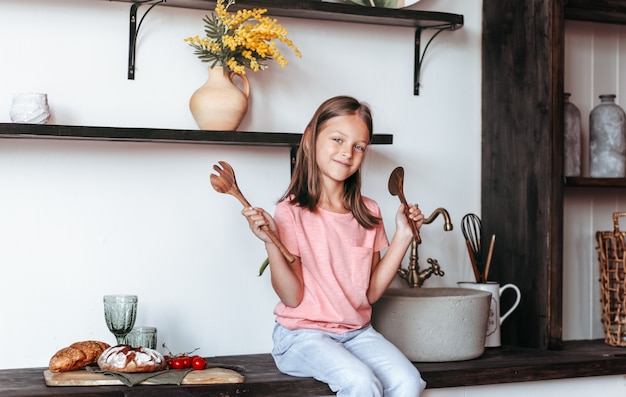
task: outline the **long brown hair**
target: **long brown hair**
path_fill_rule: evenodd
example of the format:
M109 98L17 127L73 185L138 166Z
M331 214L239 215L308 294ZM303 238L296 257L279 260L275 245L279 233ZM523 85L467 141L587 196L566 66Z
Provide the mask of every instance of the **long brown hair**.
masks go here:
M368 105L348 96L338 96L329 99L322 103L316 111L306 128L297 151L296 161L290 184L286 192L279 201L288 200L292 203L308 209L312 212L316 212L321 195L321 185L319 169L316 163L316 142L319 132L327 121L335 117L349 115L357 115L367 126L369 133L369 138L371 142L373 131L373 124L371 111ZM361 194L361 174L359 169L344 181L344 204L362 226L369 229L378 224L381 220L369 211L363 201Z

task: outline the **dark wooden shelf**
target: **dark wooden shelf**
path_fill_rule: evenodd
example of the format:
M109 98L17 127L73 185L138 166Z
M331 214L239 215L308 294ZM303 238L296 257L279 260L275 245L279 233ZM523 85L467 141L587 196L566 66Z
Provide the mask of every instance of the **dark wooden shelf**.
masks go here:
M571 20L586 21L593 22L615 24L626 24L626 2L622 0L565 0L565 20Z
M565 177L565 186L572 187L591 187L622 188L626 187L626 178L598 178L576 177Z
M463 15L437 12L401 9L395 9L367 7L341 3L330 3L319 0L241 0L229 8L233 10L254 7L267 9L269 15L276 16L324 20L342 22L349 22L396 26L428 28L447 27L451 29L457 29L463 26L464 20ZM162 5L166 6L192 9L213 10L215 6L215 1L203 0L168 0ZM129 3L135 3L135 0L114 0Z
M249 146L266 146L295 147L299 145L302 134L294 133L248 132L220 131L188 130L142 128L130 128L36 124L0 123L0 138L36 138L59 139L92 140L148 142L175 143L236 145ZM375 134L371 144L393 144L393 135L388 134Z
M421 31L430 28L439 30L431 37L430 41L440 32L446 30L455 30L461 28L464 22L463 15L439 12L402 9L393 9L378 7L368 7L345 3L331 3L320 0L244 0L232 5L229 9L236 10L244 8L264 8L268 10L268 15L342 22L361 23L415 28L415 58L413 91L415 95L419 95L420 73L423 55L420 55L421 39ZM136 0L113 0L121 2L133 3L130 12L130 35L128 79L135 79L135 48L137 31L139 27L137 23L137 7L142 3ZM147 0L146 4L161 4L165 6L193 9L214 10L216 1L202 0L163 0L159 2L155 0ZM424 48L424 53L428 46L429 41Z

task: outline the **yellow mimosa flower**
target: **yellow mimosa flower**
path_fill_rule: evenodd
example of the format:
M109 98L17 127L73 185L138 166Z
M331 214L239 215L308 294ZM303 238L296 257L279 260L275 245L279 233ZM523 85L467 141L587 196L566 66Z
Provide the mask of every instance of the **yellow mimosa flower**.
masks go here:
M246 68L256 71L268 68L264 61L273 59L282 67L289 63L276 46L279 41L292 50L297 57L303 56L299 50L287 36L288 32L274 19L265 16L267 9L241 9L234 13L229 13L228 9L236 0L217 0L214 12L211 16L207 15L203 19L205 26L205 37L196 36L185 38L184 41L194 48L194 52L202 62L212 62L211 67L219 65L224 66L237 74L245 74Z

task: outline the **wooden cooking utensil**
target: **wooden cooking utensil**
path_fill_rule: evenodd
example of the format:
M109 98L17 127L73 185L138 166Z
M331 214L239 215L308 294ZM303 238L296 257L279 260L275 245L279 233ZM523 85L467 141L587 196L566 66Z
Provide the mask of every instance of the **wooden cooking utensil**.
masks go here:
M392 172L389 179L388 184L388 189L391 195L399 197L401 203L405 205L405 214L412 231L417 244L421 244L421 238L417 226L413 220L409 218L408 213L408 206L403 190L404 171L403 167L396 167Z
M471 244L469 240L466 239L466 244L472 267L476 282L480 283L482 279L481 278L480 272L474 256L474 252L472 250Z
M217 172L217 175L213 174L210 175L210 181L213 188L218 192L232 195L240 201L246 209L247 208L252 206L250 204L241 192L237 185L233 168L226 161L219 161L219 167L217 164L213 165L213 169ZM264 225L261 229L266 233L271 240L279 249L288 262L293 263L295 259L284 246L277 236L272 232L268 225Z
M497 235L493 234L491 240L487 258L483 277L484 282L488 282L488 276L490 268L492 257L496 236Z

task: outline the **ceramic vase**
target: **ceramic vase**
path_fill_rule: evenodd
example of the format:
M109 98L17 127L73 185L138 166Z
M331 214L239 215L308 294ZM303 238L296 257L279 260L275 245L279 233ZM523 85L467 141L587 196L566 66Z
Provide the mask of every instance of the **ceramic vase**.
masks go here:
M582 154L581 147L582 138L581 115L579 109L570 101L571 93L564 93L564 176L577 177L581 175L581 158Z
M18 93L13 95L10 113L10 118L13 123L43 124L47 123L50 117L50 112L46 93Z
M249 83L246 76L237 74L221 67L209 68L209 75L206 83L192 94L189 104L190 110L199 128L203 130L226 131L234 131L240 124L247 111L249 94ZM242 88L238 87L233 81L234 76L238 76L241 80Z
M616 96L612 94L610 95L600 95L601 103L596 106L590 113L590 171L590 176L598 178L617 178L626 176L626 115L623 109L614 102Z

